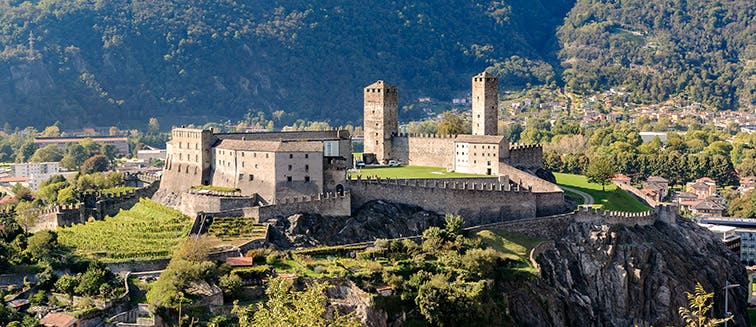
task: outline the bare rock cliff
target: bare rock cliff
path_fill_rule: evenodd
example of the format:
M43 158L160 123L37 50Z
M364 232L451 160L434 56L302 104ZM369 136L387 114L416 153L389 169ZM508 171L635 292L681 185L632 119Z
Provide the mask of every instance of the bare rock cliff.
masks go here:
M722 290L726 280L748 286L747 274L736 256L708 231L690 222L679 221L675 226L657 222L652 226L635 227L599 225L584 223L572 223L561 239L555 241L554 246L535 258L541 269L541 276L523 284L505 287L511 314L515 320L530 326L650 326L683 325L678 313L678 307L687 307L686 291L691 292L698 281L707 291L715 291L714 317L722 317L724 312L724 294ZM735 314L736 326L747 326L746 304L748 292L745 286L729 291L729 311Z

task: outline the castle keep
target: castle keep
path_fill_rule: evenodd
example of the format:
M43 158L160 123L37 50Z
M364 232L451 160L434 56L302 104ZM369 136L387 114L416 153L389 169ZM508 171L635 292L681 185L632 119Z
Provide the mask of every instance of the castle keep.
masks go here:
M378 81L364 88L364 114L365 152L369 158L372 153L379 163L394 159L409 165L442 167L455 172L490 175L502 175L506 165L534 171L542 168L542 149L540 145L510 145L507 139L498 134L498 79L485 71L472 77L472 134L448 135L419 135L398 133L398 89L383 81Z

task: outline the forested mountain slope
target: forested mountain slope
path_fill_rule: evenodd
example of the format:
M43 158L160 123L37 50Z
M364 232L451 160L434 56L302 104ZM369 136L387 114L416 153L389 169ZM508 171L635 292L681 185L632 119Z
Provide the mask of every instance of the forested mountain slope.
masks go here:
M756 105L756 3L752 1L734 0L683 0L661 1L628 0L618 1L578 0L557 32L562 47L558 55L565 70L563 76L568 88L578 91L594 90L606 86L625 86L632 93L631 100L638 101L663 100L670 96L705 103L719 109L731 109Z
M753 5L746 1L722 1L716 11L708 1L693 1L677 10L662 10L639 0L611 3L566 0L446 1L414 1L366 2L317 0L305 2L289 0L248 2L229 0L206 1L146 0L52 0L36 1L0 0L0 123L43 126L59 120L68 126L100 125L143 126L149 116L158 116L164 125L225 119L239 120L246 112L285 110L283 121L299 118L331 120L335 124L361 121L361 88L379 78L398 85L402 104L419 95L445 99L469 93L470 75L491 66L501 75L504 88L564 82L578 92L634 84L658 99L681 91L726 109L735 106L739 99L753 99L753 86ZM713 9L717 19L707 17ZM646 101L645 94L635 96ZM567 68L562 80L562 66Z

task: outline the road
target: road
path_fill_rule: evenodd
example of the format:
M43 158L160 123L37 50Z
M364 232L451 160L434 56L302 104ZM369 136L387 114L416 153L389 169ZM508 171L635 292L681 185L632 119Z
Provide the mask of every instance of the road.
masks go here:
M589 194L579 190L572 188L563 186L559 185L563 190L572 192L577 194L584 198L584 205L590 205L594 204L595 201L593 197Z

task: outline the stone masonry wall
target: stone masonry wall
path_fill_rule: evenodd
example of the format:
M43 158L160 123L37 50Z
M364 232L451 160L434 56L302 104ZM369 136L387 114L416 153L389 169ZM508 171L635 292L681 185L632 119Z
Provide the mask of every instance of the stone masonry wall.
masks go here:
M453 168L454 152L454 137L441 135L429 134L419 135L399 134L392 137L392 151L394 158L399 160L405 165L442 167L448 169Z
M508 163L513 166L517 167L536 168L543 168L543 150L541 144L514 144L510 146Z
M287 217L299 213L318 213L325 216L350 216L351 212L351 196L350 192L346 192L340 195L335 193L318 194L311 196L305 196L290 198L282 198L273 205L254 207L250 209L252 217L257 217L259 222L264 222L270 219L281 217Z
M416 205L428 210L444 213L450 213L463 216L469 225L474 225L509 220L531 218L536 217L538 210L536 196L528 190L507 184L491 183L471 183L459 182L448 179L431 179L422 181L412 180L361 179L348 181L347 185L352 194L352 208L357 209L369 201L379 200Z
M235 210L255 205L256 201L255 197L245 196L236 196L228 194L205 193L191 192L185 192L181 194L179 210L190 217L194 217L201 212L221 212Z
M39 212L39 220L28 229L31 233L43 230L53 230L59 227L65 227L84 222L80 209L80 205L64 205L54 206L50 208L44 209Z

